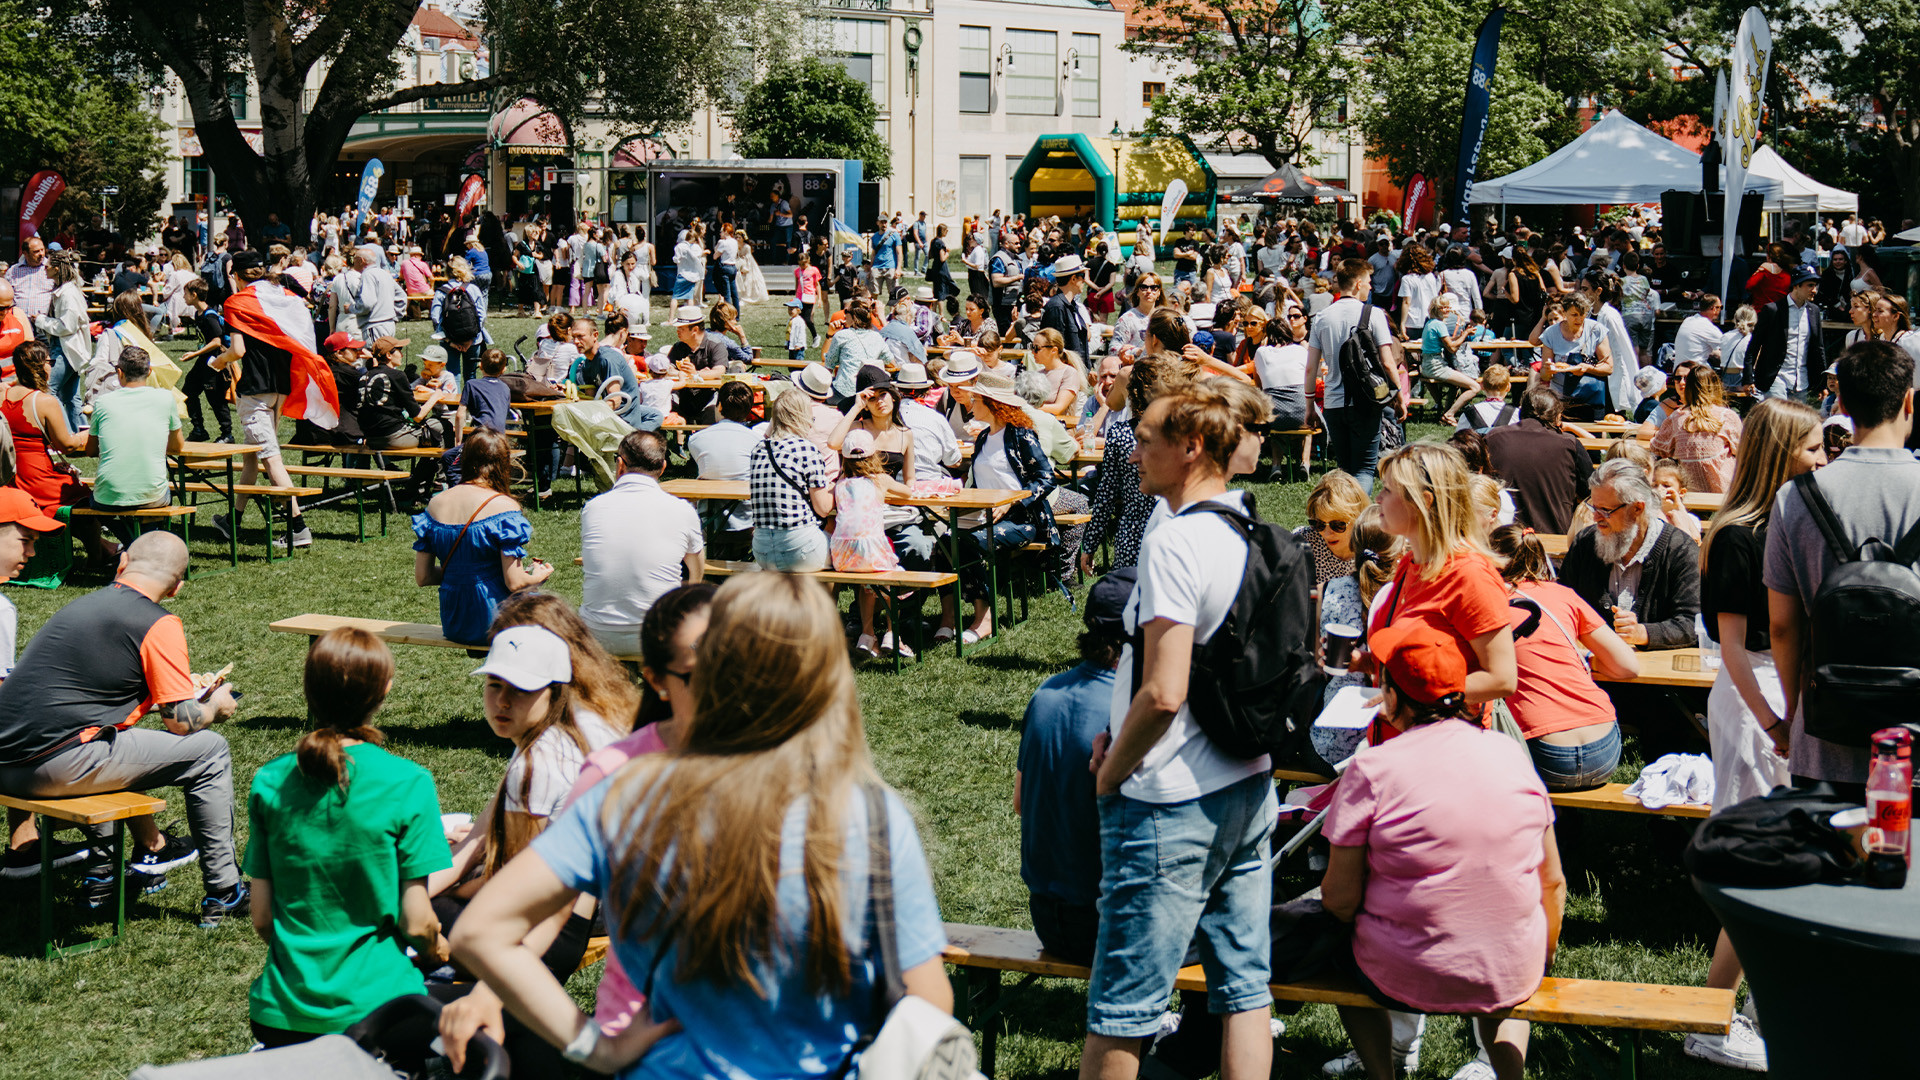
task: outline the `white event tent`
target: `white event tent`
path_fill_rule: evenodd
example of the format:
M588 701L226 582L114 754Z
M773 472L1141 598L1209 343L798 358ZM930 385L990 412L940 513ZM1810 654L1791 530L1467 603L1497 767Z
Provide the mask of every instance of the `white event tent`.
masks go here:
M1658 203L1664 191L1700 192L1702 179L1699 155L1636 123L1612 109L1584 133L1540 161L1505 176L1477 182L1471 191L1474 204L1609 204ZM1776 178L1749 172L1746 190L1762 192L1770 208L1780 197L1784 184Z
M1750 185L1754 176L1766 176L1780 181L1782 188L1780 196L1767 198L1764 209L1769 212L1804 213L1837 212L1857 212L1859 199L1856 194L1820 183L1790 165L1771 147L1763 145L1755 153L1749 167Z

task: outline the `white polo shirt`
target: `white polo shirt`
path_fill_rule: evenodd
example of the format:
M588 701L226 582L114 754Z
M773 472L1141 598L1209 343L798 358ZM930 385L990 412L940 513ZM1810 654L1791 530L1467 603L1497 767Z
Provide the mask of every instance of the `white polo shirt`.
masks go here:
M611 489L589 501L581 513L583 588L580 615L595 633L636 632L655 600L682 583L682 561L686 555L705 550L699 517L691 503L663 492L656 478L635 472L619 477Z

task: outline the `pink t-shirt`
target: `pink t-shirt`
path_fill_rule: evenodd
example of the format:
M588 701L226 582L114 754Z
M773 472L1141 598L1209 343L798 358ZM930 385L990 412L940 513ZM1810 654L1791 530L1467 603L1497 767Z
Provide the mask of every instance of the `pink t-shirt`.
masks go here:
M1415 728L1360 755L1336 785L1326 816L1325 837L1334 845L1364 847L1368 876L1354 931L1353 952L1361 969L1385 994L1430 1012L1486 1012L1523 1002L1537 990L1546 964L1546 927L1539 876L1543 833L1553 820L1552 806L1524 746L1509 736L1453 719Z
M803 303L813 303L817 301L819 284L822 278L822 272L816 267L795 268L796 286L796 299Z
M657 731L657 724L650 724L590 754L580 775L561 804L562 810L634 757L668 750ZM631 982L613 951L609 950L606 956L606 966L596 993L595 1018L607 1035L615 1035L626 1028L644 1005L644 995Z

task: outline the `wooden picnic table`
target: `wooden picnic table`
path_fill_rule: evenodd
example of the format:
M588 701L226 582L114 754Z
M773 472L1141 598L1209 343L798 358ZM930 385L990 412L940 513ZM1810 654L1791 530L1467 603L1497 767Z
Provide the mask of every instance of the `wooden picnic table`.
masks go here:
M225 462L225 493L231 513L235 504L235 486L234 461L239 457L257 454L263 448L258 445L239 443L186 442L178 454L170 455L175 465L176 502L186 504L192 466L197 463ZM239 521L229 521L230 568L238 566L238 543ZM268 546L269 562L274 558L271 541Z
M1705 492L1689 492L1684 497L1683 502L1686 509L1696 514L1711 514L1719 510L1723 505L1725 496L1723 493Z
M1639 685L1686 687L1704 690L1712 688L1718 669L1708 669L1703 660L1703 651L1695 647L1670 650L1636 650L1641 674L1630 682ZM1595 671L1595 679L1607 682Z

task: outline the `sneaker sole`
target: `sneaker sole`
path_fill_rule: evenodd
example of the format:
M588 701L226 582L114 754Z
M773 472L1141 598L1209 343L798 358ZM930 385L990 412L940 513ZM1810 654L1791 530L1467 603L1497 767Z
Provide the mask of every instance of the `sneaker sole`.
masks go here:
M128 866L129 873L147 876L161 876L176 868L196 861L199 857L198 852L194 851L166 862L138 863Z

